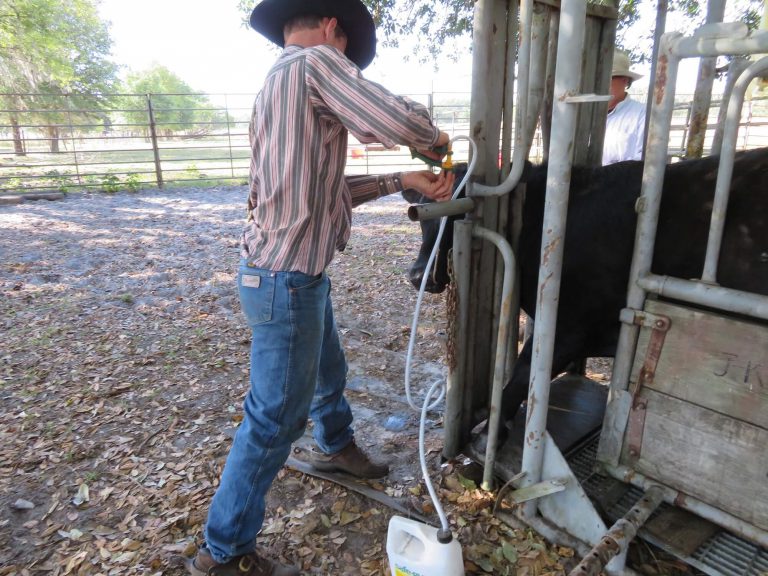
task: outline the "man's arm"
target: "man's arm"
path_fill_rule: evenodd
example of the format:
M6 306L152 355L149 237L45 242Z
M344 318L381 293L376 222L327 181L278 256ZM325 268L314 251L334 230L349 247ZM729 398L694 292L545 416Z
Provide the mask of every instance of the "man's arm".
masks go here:
M436 201L448 200L451 196L455 179L453 172L443 172L436 174L427 170L423 171L405 172L375 176L363 175L347 176L346 180L350 189L353 207L375 199L411 188Z
M363 78L358 68L347 59L337 50L328 46L317 46L307 50L305 74L312 104L321 115L326 114L338 120L362 143L379 142L389 148L398 144L413 147L419 150L426 150L442 143L447 143L447 134L443 135L432 122L426 107L390 92L380 85Z

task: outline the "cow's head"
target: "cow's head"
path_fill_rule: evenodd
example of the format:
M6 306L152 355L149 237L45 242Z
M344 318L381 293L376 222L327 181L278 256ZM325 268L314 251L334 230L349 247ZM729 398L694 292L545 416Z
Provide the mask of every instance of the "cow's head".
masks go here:
M450 280L448 272L448 259L453 240L453 223L458 219L462 219L463 215L449 217L440 243L440 247L426 284L425 290L431 293L440 293L444 291ZM419 290L424 275L426 266L438 234L440 219L421 221L422 243L417 257L409 271L409 281ZM526 182L535 174L542 174L546 177L546 165L535 167L526 160L520 180L522 182ZM411 189L402 192L403 197L412 204L429 203L433 201ZM454 187L458 187L466 174L467 164L461 163L454 168L456 177ZM465 195L463 190L460 196Z
M426 283L425 290L431 293L440 293L444 291L450 280L448 273L448 259L453 240L453 222L463 216L449 217L440 243L440 247ZM426 266L438 235L440 219L434 219L420 222L422 234L422 242L417 256L408 273L410 282L419 290L426 270ZM414 190L410 189L402 192L404 199L410 203L415 204L431 203L432 201ZM466 172L466 165L462 164L455 169L456 177L455 187L459 185Z

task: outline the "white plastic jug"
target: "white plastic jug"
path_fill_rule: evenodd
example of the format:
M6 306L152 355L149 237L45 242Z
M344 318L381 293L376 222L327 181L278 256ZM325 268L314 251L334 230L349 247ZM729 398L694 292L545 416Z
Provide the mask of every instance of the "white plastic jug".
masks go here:
M389 525L387 539L387 552L391 571L393 576L464 576L464 569L462 553L460 544L455 538L446 544L439 542L437 537L438 529L416 521L398 516L392 516Z

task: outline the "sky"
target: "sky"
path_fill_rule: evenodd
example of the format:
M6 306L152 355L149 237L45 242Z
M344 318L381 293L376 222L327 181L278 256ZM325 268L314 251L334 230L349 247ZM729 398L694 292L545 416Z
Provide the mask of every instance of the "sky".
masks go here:
M193 88L202 92L252 95L258 91L268 70L278 53L272 45L253 30L242 25L242 14L238 11L236 0L101 0L100 15L111 24L114 61L136 71L146 69L156 62L168 68ZM398 94L425 94L431 92L469 92L471 84L471 56L468 52L454 55L459 59L455 62L442 59L441 69L436 73L432 66L404 60L407 50L382 47L380 43L376 59L364 72L365 77L380 83ZM682 68L678 91L695 83L696 65L688 60ZM648 66L635 68L646 75L646 82L638 81L632 89L643 92L647 83Z
M148 68L155 62L164 65L196 90L213 93L257 93L268 70L278 51L256 32L242 25L242 15L237 8L235 0L101 0L100 11L102 18L111 22L112 51L116 62L136 71ZM467 54L441 74L434 74L431 67L403 61L404 51L380 47L374 63L365 70L365 77L380 83L396 93L420 94L435 91L470 91L471 57Z

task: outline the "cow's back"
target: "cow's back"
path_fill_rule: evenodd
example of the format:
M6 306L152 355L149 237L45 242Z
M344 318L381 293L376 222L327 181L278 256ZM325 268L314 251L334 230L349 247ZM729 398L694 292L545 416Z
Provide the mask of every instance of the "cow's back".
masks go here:
M658 274L674 276L685 279L700 278L702 273L720 157L710 157L699 160L686 161L667 166L652 271ZM768 294L768 147L736 154L717 277L718 283L724 286L761 294Z
M580 316L596 314L603 317L606 306L614 309L623 302L626 291L636 224L635 203L640 192L643 164L637 161L628 161L608 166L596 168L574 167L572 171L560 296L560 314L570 314L569 310L577 309ZM526 312L532 315L535 302L536 283L532 276L538 277L546 179L546 166L534 167L527 181L526 196L520 245L520 259L523 272L521 299Z
M603 167L590 168L574 167L572 172L559 307L570 306L579 310L579 316L613 314L624 305L635 238L637 216L635 208L641 189L644 164L638 161L627 161ZM700 278L702 273L719 162L719 156L668 164L665 171L664 187L652 267L654 273L687 279ZM725 229L719 264L718 281L724 286L762 294L768 294L768 148L736 154ZM519 258L523 272L521 300L526 313L533 314L539 267L546 182L546 165L532 168L528 177Z

